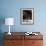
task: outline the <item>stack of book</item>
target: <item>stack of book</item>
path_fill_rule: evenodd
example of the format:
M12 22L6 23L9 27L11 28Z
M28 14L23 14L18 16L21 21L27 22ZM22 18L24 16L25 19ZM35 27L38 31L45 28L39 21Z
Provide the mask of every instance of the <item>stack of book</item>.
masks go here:
M37 33L27 32L26 31L25 35L39 35Z

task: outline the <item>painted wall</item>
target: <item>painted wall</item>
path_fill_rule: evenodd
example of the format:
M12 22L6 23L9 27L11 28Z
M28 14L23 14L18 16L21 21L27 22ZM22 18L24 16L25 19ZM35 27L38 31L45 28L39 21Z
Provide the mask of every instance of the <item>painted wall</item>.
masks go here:
M11 32L28 32L26 31L32 32L30 31L34 32L39 31L43 33L44 37L44 46L45 46L46 42L45 39L46 41L45 37L46 39L46 0L0 0L0 22L1 20L0 26L0 30L1 34L3 32L8 32L8 26L4 24L4 19L7 17L13 17L15 19L15 23L12 27L11 25ZM32 25L24 25L20 24L20 8L34 8L34 24ZM2 24L2 22L3 22L3 23Z
M46 31L46 26L45 27L46 24L46 20L45 22L46 18L46 9L45 4L46 6L46 1L44 0L18 0L20 1L16 0L1 0L1 13L0 18L13 17L15 19L15 23L13 27L12 25L11 31L42 31L40 32L44 31L42 30ZM32 25L24 25L20 24L20 8L34 8L34 24ZM3 24L1 28L2 32L9 31L7 29L9 28L7 26ZM13 28L14 26L14 30ZM7 27L7 28L6 29L6 27ZM45 30L44 30L44 29L45 29Z

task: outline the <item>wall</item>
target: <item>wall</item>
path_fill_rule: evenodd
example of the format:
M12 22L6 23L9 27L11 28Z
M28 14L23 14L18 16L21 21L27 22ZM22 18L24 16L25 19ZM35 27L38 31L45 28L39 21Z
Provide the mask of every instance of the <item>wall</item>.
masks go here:
M45 39L46 41L45 37L46 39L46 25L45 27L46 23L46 0L0 0L0 5L1 3L0 7L1 5L0 10L0 15L1 21L3 19L4 21L4 18L9 17L13 17L15 20L15 22L14 26L11 26L11 32L17 32L15 31L20 32L27 32L27 31L31 32L32 30L32 32L39 31L43 33L44 37L44 46L45 46L46 42ZM20 24L20 8L34 8L34 24L32 25L24 25ZM2 24L1 22L0 26L1 24L0 28L0 32L6 32L7 31L8 33L8 25L7 27L4 23Z
M19 0L19 1L18 0L1 0L1 15L0 15L0 19L1 17L3 18L3 17L13 17L15 19L15 23L14 26L11 29L12 31L41 31L42 32L43 30L46 31L46 28L45 28L46 26L45 25L46 25L46 21L45 20L46 20L46 9L45 9L46 8L45 5L46 5L46 1L45 0L43 1L43 0L27 0L26 2L25 0ZM34 8L34 24L33 25L22 25L22 24L20 24L20 8ZM7 31L7 28L8 28L6 25L3 24L3 26L2 27L1 30L2 30L2 32L4 32ZM14 27L14 29L13 28ZM7 28L6 28L7 27ZM45 29L45 30L44 30Z

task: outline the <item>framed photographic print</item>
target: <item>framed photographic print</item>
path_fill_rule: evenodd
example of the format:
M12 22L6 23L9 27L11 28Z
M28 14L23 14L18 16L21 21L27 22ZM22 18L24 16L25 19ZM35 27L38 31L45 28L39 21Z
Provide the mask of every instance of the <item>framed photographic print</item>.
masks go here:
M21 18L20 19L22 24L33 24L34 22L33 18L34 20L34 8L21 8L20 10Z

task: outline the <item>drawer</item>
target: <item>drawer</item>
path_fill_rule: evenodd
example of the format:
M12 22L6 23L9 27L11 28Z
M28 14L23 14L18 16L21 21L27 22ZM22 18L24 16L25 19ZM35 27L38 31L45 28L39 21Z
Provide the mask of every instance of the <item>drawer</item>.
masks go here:
M43 41L41 40L25 40L24 42L24 46L43 46Z
M10 35L12 36L8 35L3 37L5 38L3 39L8 39L12 40L16 39L14 40L20 40L24 39L24 36L22 35L14 35L16 36Z
M32 42L32 46L43 46L43 40L35 40L33 41Z
M36 35L31 36L29 35L25 35L25 41L27 38L27 40L31 39L29 40L33 39L38 40L36 39L43 40L43 36L39 35L38 36Z
M23 40L5 40L4 42L4 46L23 46Z
M4 46L15 46L16 45L16 41L12 40L5 40L4 42Z

